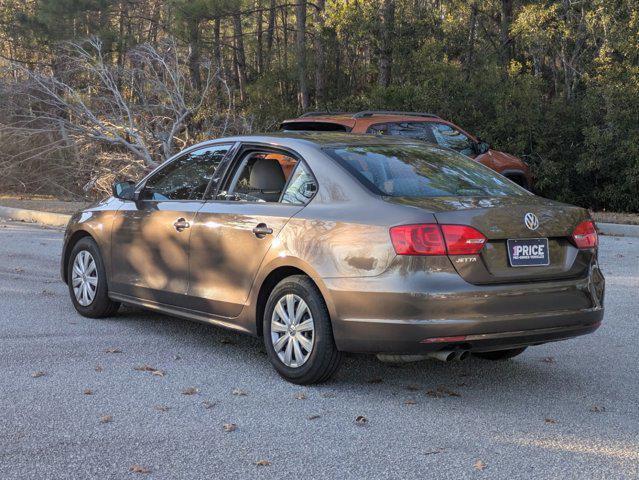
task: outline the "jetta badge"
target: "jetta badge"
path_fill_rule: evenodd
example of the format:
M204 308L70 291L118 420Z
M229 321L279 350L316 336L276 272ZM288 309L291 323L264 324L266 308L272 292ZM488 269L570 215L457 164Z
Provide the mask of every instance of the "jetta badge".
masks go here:
M535 230L539 227L539 221L536 215L532 213L526 213L524 218L524 222L527 228L534 231Z

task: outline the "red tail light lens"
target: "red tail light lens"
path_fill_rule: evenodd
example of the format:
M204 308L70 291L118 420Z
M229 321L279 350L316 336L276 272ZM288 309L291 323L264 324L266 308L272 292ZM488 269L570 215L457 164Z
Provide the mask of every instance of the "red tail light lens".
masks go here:
M580 223L574 230L572 234L572 239L575 245L580 249L585 249L596 248L598 245L598 235L593 221L588 220Z
M486 241L486 237L480 232L472 227L459 225L441 225L444 236L448 253L449 255L469 255L478 254L482 249Z
M444 241L438 224L422 224L420 225L404 225L391 228L390 232L393 245L398 255L446 255Z
M393 245L398 255L470 255L479 254L487 239L482 233L471 227L458 225L419 224L421 225L406 225L391 228L390 232Z

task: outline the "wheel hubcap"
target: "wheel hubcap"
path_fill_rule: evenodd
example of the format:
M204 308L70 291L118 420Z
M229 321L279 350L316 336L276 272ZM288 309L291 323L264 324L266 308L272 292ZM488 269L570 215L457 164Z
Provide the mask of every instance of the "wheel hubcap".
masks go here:
M271 338L273 347L280 360L288 367L296 368L301 366L308 360L314 345L314 324L310 310L304 300L295 294L287 294L279 299L273 312L271 322Z
M98 283L98 278L97 267L93 256L87 250L82 250L77 254L73 263L71 280L74 294L77 301L80 305L86 307L92 303L96 295Z

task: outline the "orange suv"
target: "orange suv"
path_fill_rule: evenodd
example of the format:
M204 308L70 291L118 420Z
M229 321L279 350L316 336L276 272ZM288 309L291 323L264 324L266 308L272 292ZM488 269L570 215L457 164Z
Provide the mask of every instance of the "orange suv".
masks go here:
M432 143L455 150L498 172L529 191L532 187L532 177L528 165L520 159L512 155L492 149L489 144L466 132L456 125L430 113L387 111L364 111L353 113L309 112L296 119L285 120L281 125L283 131L336 131L363 134L389 135L409 137Z

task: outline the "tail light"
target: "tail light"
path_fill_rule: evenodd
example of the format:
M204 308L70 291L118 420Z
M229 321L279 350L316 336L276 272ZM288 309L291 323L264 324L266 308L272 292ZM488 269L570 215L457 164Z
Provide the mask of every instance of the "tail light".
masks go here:
M598 245L598 235L593 220L586 220L577 225L572 234L572 239L575 245L580 249L585 249L596 248Z
M406 225L394 227L390 230L392 243L398 255L472 255L477 254L482 250L487 238L480 232L470 226L456 225L420 224L418 225Z

